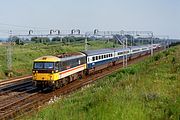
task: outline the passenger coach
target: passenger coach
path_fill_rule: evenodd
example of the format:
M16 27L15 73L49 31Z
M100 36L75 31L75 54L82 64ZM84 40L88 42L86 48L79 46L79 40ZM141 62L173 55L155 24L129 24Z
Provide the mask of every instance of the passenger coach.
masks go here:
M87 58L87 72L88 74L92 72L97 71L99 70L107 67L110 66L111 63L115 61L114 56L115 56L114 51L113 49L102 49L98 50L89 50L82 53L86 54Z

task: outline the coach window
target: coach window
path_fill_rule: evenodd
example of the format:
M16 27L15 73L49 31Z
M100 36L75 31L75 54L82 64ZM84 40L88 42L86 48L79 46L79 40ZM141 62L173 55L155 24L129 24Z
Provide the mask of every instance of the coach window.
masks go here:
M92 57L92 60L95 61L95 57Z
M123 52L126 54L127 54L130 52L128 51Z
M96 56L96 60L98 60L98 56Z
M135 49L135 50L132 51L135 52L139 51L139 49Z
M123 55L123 52L119 52L118 55Z
M103 55L101 55L102 60L103 59Z

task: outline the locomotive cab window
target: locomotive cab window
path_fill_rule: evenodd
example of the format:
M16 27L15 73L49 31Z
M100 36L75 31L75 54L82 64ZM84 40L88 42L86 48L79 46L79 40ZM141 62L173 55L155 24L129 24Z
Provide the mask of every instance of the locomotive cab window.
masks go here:
M52 69L54 67L54 63L44 63L44 68L47 69Z
M60 64L61 63L57 62L55 64L55 70L59 70Z
M34 69L53 69L54 67L54 63L52 62L35 62L34 65Z

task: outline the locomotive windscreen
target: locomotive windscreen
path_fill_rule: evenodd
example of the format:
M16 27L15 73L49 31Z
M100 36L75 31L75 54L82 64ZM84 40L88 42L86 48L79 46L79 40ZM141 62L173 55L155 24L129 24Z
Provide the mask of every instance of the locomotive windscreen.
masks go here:
M54 63L52 62L35 62L34 65L34 69L53 69L54 67Z

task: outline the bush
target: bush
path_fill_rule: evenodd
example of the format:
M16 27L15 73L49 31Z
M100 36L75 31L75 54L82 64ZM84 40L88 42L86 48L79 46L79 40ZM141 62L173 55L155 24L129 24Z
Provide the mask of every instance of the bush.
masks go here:
M124 69L121 71L123 74L135 75L133 74L137 73L137 69L136 69L133 67L129 67Z
M167 57L169 54L170 56L170 54L169 50L167 50L162 53Z
M160 54L158 54L153 57L154 61L157 61L161 59L162 55L163 54L158 53Z

